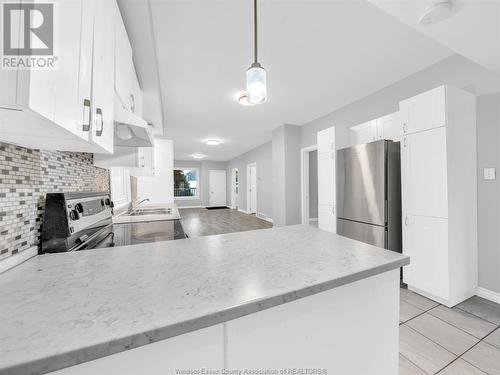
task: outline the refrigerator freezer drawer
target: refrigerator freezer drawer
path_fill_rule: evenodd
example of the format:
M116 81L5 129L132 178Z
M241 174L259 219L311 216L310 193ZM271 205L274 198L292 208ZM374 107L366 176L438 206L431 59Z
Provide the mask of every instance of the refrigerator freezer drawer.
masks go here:
M387 247L386 246L386 232L385 227L368 224L357 222L341 219L337 219L337 234L372 245L383 248Z

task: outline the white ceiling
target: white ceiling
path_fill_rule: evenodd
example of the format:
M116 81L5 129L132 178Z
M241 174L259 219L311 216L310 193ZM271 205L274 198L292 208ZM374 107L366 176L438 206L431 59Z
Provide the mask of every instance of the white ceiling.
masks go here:
M454 0L451 17L433 25L419 25L418 20L426 8L437 0L407 0L403 1L367 0L397 19L469 59L500 75L500 0Z
M381 89L453 54L450 50L397 20L366 1L260 0L259 29L259 60L268 72L268 102L260 106L246 107L239 105L235 99L245 83L245 72L252 61L252 0L150 0L151 12L163 109L163 118L166 137L174 140L176 159L189 159L189 154L200 153L208 155L208 160L229 160L271 139L271 130L285 123L301 125ZM126 17L127 30L147 30L149 21L137 13L137 17ZM206 146L202 140L220 138L224 143L215 147ZM147 5L145 0L120 0L120 7L127 3ZM134 46L143 38L151 38L145 32L136 36ZM149 63L149 70L154 68L149 56L139 64Z

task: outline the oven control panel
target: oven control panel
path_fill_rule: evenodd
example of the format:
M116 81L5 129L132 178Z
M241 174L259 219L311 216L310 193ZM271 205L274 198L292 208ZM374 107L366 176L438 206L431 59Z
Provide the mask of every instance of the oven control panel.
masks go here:
M83 198L69 199L66 200L67 207L66 207L69 226L71 233L75 233L87 228L100 221L108 218L112 216L112 212L113 204L109 196L104 195L102 196L96 196Z

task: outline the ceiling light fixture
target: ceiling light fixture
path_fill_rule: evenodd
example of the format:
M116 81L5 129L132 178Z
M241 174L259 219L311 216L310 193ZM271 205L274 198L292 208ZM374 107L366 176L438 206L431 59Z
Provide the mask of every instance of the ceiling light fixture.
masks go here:
M216 139L209 139L211 140L207 140L205 143L210 146L218 146L221 142L220 140Z
M242 92L239 96L238 98L238 102L242 105L247 106L253 106L254 104L249 102L247 93L246 92Z
M267 99L267 93L266 72L265 70L258 61L257 15L257 0L254 0L254 61L246 73L246 90L248 102L252 104L259 104L264 103Z
M448 18L452 13L454 3L450 0L436 0L434 3L427 7L422 15L419 20L419 25L431 25Z
M207 157L207 155L201 154L193 154L189 156L193 157L191 158L198 159L202 159L206 157Z

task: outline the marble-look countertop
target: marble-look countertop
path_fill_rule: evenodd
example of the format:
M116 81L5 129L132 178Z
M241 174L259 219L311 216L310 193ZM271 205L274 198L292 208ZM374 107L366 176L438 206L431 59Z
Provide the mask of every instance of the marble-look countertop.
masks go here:
M330 289L397 268L409 263L408 257L306 226L299 225L278 228L104 249L37 256L0 276L0 374L39 374L81 363L233 319Z

